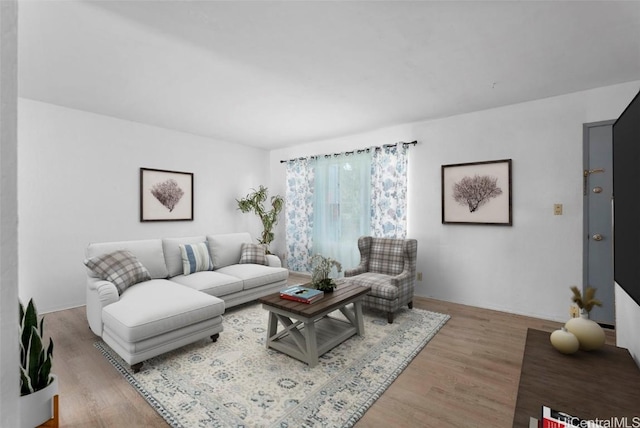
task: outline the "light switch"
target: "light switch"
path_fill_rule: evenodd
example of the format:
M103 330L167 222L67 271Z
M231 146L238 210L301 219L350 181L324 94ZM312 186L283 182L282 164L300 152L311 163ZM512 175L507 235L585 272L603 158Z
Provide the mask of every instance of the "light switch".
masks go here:
M563 213L563 204L554 204L554 215L562 215Z

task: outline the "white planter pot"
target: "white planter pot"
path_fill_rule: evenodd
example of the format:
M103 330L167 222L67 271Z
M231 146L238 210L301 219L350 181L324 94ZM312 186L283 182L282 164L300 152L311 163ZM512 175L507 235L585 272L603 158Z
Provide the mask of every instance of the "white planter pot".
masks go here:
M28 395L21 396L19 400L20 428L33 428L38 426L47 421L53 417L53 396L58 393L58 377L52 374L53 382L45 388Z

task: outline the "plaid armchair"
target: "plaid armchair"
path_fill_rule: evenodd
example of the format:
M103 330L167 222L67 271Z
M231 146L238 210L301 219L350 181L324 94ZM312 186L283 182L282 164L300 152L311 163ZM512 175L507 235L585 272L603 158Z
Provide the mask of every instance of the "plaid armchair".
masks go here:
M378 238L369 236L363 236L358 239L358 246L361 257L360 265L353 269L345 270L345 277L352 277L351 282L360 285L371 286L371 290L364 299L365 306L387 312L388 323L393 323L394 313L402 306L406 304L411 309L413 305L412 300L414 292L414 284L416 272L417 240L411 239Z

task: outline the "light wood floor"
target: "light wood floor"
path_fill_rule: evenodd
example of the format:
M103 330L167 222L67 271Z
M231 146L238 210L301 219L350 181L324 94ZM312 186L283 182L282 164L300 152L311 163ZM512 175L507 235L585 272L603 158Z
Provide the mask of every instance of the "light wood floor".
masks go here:
M377 427L511 427L514 413L522 358L527 328L552 331L560 327L558 323L424 298L415 298L414 307L449 314L451 319L374 404L357 424L358 428ZM45 329L53 338L55 344L53 372L59 376L61 423L62 427L168 427L164 421L112 366L93 345L97 338L88 327L84 307L67 310L46 314ZM615 344L614 333L607 330L607 343Z

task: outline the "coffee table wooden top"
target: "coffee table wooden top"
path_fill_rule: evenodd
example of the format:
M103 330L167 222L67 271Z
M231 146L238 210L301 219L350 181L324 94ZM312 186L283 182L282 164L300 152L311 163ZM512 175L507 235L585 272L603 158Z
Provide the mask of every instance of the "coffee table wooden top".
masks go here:
M325 293L322 298L309 304L300 302L293 301L281 298L279 292L268 295L258 299L260 303L306 317L313 317L328 310L337 309L344 306L344 302L365 295L370 291L370 287L354 285L348 282L341 284L331 293ZM310 284L302 284L306 287L310 287Z

